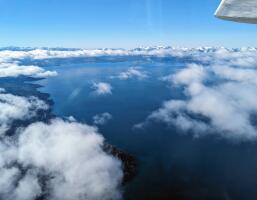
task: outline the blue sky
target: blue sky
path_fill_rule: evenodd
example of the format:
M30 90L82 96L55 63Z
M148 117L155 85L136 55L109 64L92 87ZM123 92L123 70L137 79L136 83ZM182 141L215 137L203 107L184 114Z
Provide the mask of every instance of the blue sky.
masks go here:
M222 21L214 17L213 14L221 0L0 0L0 46L28 46L69 47L99 48L104 47L113 47L130 48L140 46L165 45L195 47L196 46L223 46L230 47L257 46L257 26L253 25Z

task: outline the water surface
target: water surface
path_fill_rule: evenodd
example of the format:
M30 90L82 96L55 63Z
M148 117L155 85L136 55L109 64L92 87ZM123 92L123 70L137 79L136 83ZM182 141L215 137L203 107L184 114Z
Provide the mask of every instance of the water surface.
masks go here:
M93 117L98 114L109 112L113 118L104 125L98 127L108 142L133 155L139 162L137 177L124 187L124 198L128 200L143 199L149 200L178 199L256 199L257 195L256 187L257 183L257 155L257 145L249 143L232 143L223 139L208 136L201 138L193 138L190 133L186 134L173 127L157 122L151 122L142 129L134 129L134 125L144 121L150 113L161 107L162 103L167 100L185 98L181 88L172 86L171 84L160 79L165 76L185 67L186 60L144 57L126 58L117 58L82 60L62 62L52 62L46 66L57 71L59 76L38 81L44 87L39 90L49 94L54 103L53 110L57 116L74 116L78 121L93 124ZM139 67L140 71L145 71L149 77L142 79L135 77L123 81L116 76L132 67ZM98 82L107 82L113 87L112 94L100 95L94 94L92 84Z

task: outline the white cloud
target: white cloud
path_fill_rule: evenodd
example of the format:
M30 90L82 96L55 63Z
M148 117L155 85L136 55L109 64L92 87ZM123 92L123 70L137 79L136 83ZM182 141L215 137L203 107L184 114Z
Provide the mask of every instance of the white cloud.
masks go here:
M41 187L38 179L37 174L32 171L28 171L25 175L19 182L17 188L16 187L13 194L13 198L17 200L33 200L37 197L39 197L42 193Z
M104 200L121 199L121 193L119 189L122 178L122 171L121 162L112 156L106 153L103 149L104 138L98 133L96 128L75 122L67 122L60 119L54 119L48 124L40 122L34 123L23 129L19 130L18 138L10 140L6 138L0 142L0 147L1 151L0 158L0 198L14 200L32 200L44 194L48 200L82 200L86 199L93 200ZM44 177L44 183L46 187L42 187L42 177Z
M98 95L105 95L112 94L112 87L109 83L101 82L97 82L99 83L94 82L92 86L92 89L94 89L94 93Z
M5 93L0 93L0 121L2 137L0 141L0 199L17 200L34 200L42 195L46 195L46 199L51 200L82 200L86 199L93 200L106 200L121 199L120 185L122 180L122 165L120 161L107 153L103 150L104 139L98 132L96 128L76 122L74 118L70 117L68 122L61 119L54 119L47 124L42 122L33 123L27 127L17 127L15 135L8 137L3 134L11 127L13 120L26 120L36 116L38 110L43 109L48 109L48 106L41 100L35 97L23 97ZM105 113L98 119L98 123L102 123L106 120L110 119L110 114ZM44 183L41 182L44 178Z
M73 116L69 116L65 118L67 120L71 122L76 122L77 121Z
M257 62L257 48L228 49L224 48L204 47L197 48L153 47L146 47L144 48L138 48L129 50L121 49L79 49L73 50L51 49L34 49L0 50L0 77L7 76L14 76L25 75L39 77L55 76L58 72L54 71L47 71L40 67L36 66L27 66L18 64L25 60L34 61L39 59L42 60L57 58L55 59L76 58L82 58L102 56L149 56L166 57L187 58L202 62L209 63L215 62L217 64L226 63L230 62L230 65L239 65L245 67L249 67L256 66ZM117 77L125 80L133 77L140 78L146 78L148 74L138 68L132 67L127 71L122 73Z
M122 80L126 80L132 78L134 78L143 79L148 77L147 73L145 71L141 71L139 67L133 67L129 68L127 71L123 72L122 72L116 77Z
M107 123L108 121L112 119L112 115L109 113L105 112L105 113L95 115L93 118L93 123L96 125L103 125Z
M172 84L178 86L182 86L185 95L185 99L177 100L172 100L165 102L161 108L155 111L148 117L146 123L152 120L164 122L169 125L178 127L185 132L193 132L195 137L208 134L215 134L225 138L245 140L257 140L257 129L256 125L257 121L253 117L257 112L257 105L256 101L257 97L257 68L256 49L242 49L239 51L232 51L225 49L220 49L213 52L204 52L195 54L192 52L194 60L200 61L204 64L190 64L185 68L175 73L162 78L162 80L168 81ZM139 126L143 127L144 123Z
M102 148L104 140L102 136L98 134L95 128L75 122L65 122L59 119L56 119L49 124L37 123L31 125L22 132L19 141L19 156L18 160L26 166L32 166L44 170L53 177L49 182L52 189L50 195L51 199L63 200L84 199L116 199L120 197L120 193L118 189L122 176L121 163L111 156L106 154Z
M4 167L0 169L0 197L7 197L12 195L12 193L15 189L15 182L20 174L20 170L19 172L18 168L14 167L6 168Z
M19 59L25 59L27 58L26 53L28 52L24 51L0 51L0 77L9 77L28 76L42 78L47 77L54 76L58 75L56 71L49 71L42 68L38 66L32 65L21 65Z
M16 63L1 63L0 61L0 77L15 77L23 75L24 76L28 76L42 78L52 76L56 76L58 72L54 71L47 71L40 67L31 65L29 66L19 65Z
M44 103L45 102L41 100L36 97L27 97L29 98L14 95L5 93L0 93L0 135L3 135L11 126L13 121L16 120L26 120L31 118L35 116L38 110L46 110L48 109L48 105Z
M189 100L171 100L165 103L163 107L151 114L148 119L152 119L175 125L185 131L193 130L197 135L209 133L214 133L224 137L236 139L257 139L257 131L251 120L251 115L257 112L257 104L255 100L257 97L257 85L243 82L232 82L218 83L218 85L205 85L198 81L200 80L195 78L193 82L191 76L187 80L182 82L187 84L186 85L185 93ZM199 115L207 119L205 121L198 117L196 117ZM177 73L180 77L181 72ZM189 68L184 71L188 72Z
M212 70L215 73L220 77L225 79L237 81L243 82L247 82L255 84L257 84L257 73L256 69L240 68L233 67L229 66L224 66L226 65L221 66L217 65L219 66L213 66Z
M181 58L182 57L192 57L196 60L206 60L210 61L215 55L215 58L224 59L235 60L239 62L243 61L246 65L256 63L256 58L253 56L256 56L257 52L256 48L227 49L222 47L218 48L212 47L186 48L178 47L142 47L128 50L124 49L78 49L74 50L50 49L37 49L25 50L21 49L17 50L0 50L0 61L5 62L16 60L29 59L41 59L64 58L79 58L83 57L106 56L158 56L160 57L169 56Z
M2 137L0 143L0 199L19 200L32 200L42 195L46 195L46 199L53 200L67 200L82 199L96 200L100 199L105 200L120 199L121 195L120 186L123 174L121 162L103 150L104 138L98 133L96 128L76 122L72 117L68 122L61 119L54 119L48 124L40 122L34 123L24 128L18 127L16 135L9 137L5 137L4 134L11 126L14 120L25 120L35 116L40 109L48 109L48 106L41 100L35 97L23 97L5 93L3 89L0 95L0 121ZM106 121L109 116L105 113L103 116ZM45 179L43 185L42 178Z
M198 120L190 118L187 114L187 103L186 101L178 100L169 100L171 101L164 102L163 106L159 109L158 110L153 112L148 118L148 120L155 120L163 122L168 124L169 125L174 125L181 129L183 131L194 131L194 136L198 136L205 132L209 130L209 128L207 124Z
M187 84L185 85L195 82L201 82L205 79L207 75L206 71L202 65L194 64L188 64L186 69L180 71L174 75L172 81L177 84Z

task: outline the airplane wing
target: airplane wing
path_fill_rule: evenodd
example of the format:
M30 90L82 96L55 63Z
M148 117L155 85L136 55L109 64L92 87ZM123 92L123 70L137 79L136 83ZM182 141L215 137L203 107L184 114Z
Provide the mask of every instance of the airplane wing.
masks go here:
M238 22L247 23L257 24L257 0L222 0L222 1L215 14L215 16L222 19L234 21Z

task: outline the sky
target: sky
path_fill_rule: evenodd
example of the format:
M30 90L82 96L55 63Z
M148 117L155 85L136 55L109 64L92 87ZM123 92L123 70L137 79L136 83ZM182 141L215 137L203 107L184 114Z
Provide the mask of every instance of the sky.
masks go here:
M132 48L142 46L149 46L162 45L190 47L207 46L217 46L234 47L257 46L257 26L255 25L223 21L214 17L214 13L221 0L71 0L42 0L38 1L32 0L0 0L0 46L61 47L100 48Z

